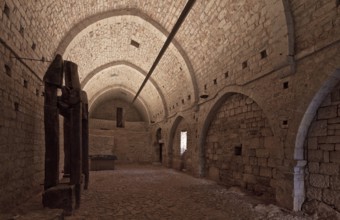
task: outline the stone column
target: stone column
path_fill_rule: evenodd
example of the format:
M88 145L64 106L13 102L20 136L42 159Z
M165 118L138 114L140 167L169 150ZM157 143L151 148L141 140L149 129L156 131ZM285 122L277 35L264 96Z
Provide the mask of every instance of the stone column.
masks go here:
M63 61L61 56L57 55L53 62L52 62L44 76L43 80L45 85L45 91L44 95L45 99L44 108L44 114L45 136L45 170L44 189L46 190L52 187L57 185L59 182L59 115L58 104L57 89L61 88L62 84L63 72Z

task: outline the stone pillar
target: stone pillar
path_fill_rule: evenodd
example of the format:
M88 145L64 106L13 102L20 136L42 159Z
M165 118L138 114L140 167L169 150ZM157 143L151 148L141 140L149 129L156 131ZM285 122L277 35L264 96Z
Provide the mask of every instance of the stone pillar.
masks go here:
M82 109L82 167L83 173L85 177L84 189L88 189L89 177L89 140L88 111L88 100L87 95L85 91L81 91Z
M62 84L63 72L63 61L61 56L57 55L56 57L49 67L43 78L45 86L45 91L44 95L45 99L44 108L45 139L45 170L44 189L46 190L57 185L59 182L59 115L58 104L57 89L61 88Z

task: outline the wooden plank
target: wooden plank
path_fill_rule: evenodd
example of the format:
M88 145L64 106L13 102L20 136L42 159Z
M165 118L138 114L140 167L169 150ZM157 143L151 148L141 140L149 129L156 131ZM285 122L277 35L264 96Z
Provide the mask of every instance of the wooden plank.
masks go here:
M57 106L58 100L57 93L57 89L61 87L62 83L63 71L63 61L61 56L57 55L53 62L50 65L44 76L45 91L44 96L44 114L45 136L45 169L44 190L48 189L57 185L59 181L59 111Z

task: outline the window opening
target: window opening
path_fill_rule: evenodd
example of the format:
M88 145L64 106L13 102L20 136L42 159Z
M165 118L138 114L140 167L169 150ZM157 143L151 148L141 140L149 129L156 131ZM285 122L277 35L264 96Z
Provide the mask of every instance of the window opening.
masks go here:
M180 151L181 155L187 150L187 131L181 131L180 147Z
M117 127L120 128L124 128L124 123L123 112L123 108L119 108L118 106L116 116Z

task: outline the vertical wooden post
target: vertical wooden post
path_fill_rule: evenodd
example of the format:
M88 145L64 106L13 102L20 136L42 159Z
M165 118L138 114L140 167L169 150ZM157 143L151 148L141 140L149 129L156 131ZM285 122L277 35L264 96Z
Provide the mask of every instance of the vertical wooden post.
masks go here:
M69 111L67 115L63 115L64 117L64 125L63 123L64 129L64 177L70 177L70 169L71 157L70 153L71 145L71 140L72 132L70 123L70 118Z
M82 180L82 117L81 94L81 90L77 66L75 63L69 61L65 61L65 84L67 88L70 88L70 95L69 99L70 109L70 129L72 132L70 143L70 158L71 156L70 165L70 183L75 184L76 196L76 208L79 208L80 202L81 187L80 187Z
M83 161L82 165L83 173L85 177L85 180L84 189L86 189L88 188L89 178L89 131L88 122L89 124L88 117L88 100L87 95L85 91L81 91L82 109L82 153Z
M63 71L63 61L61 56L57 55L56 57L49 67L44 76L45 91L44 114L45 136L45 170L44 189L46 190L54 186L56 186L59 182L59 112L57 104L58 104L57 89L61 87L62 83Z

